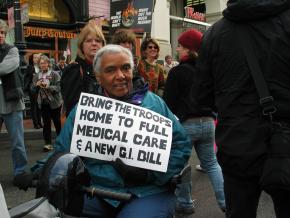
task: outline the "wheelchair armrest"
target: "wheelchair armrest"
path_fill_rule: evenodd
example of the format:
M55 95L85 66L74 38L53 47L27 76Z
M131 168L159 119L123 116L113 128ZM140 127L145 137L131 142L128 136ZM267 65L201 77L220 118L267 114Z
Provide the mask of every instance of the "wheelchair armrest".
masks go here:
M170 183L171 185L175 185L179 184L183 182L186 182L191 180L191 165L187 164L189 165L187 165L181 170L179 174L177 174L171 178Z

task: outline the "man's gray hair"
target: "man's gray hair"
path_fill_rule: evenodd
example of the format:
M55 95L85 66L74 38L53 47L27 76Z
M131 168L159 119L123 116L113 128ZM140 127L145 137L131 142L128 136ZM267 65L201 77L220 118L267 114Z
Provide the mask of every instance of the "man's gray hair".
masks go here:
M101 71L101 65L103 57L106 54L114 54L123 53L127 55L129 59L129 62L132 70L134 67L134 65L133 56L130 50L119 45L110 44L103 47L96 53L93 63L93 68L95 73L100 73Z
M2 29L6 34L8 31L8 26L6 22L4 20L0 19L0 29Z

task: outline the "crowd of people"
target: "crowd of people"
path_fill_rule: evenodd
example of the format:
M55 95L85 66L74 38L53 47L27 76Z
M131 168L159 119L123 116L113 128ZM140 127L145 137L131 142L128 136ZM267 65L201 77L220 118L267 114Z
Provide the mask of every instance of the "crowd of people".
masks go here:
M246 1L229 0L223 13L224 17L203 34L195 29L189 29L179 34L177 47L178 61L173 61L172 54L166 55L164 66L157 62L161 48L157 40L153 38L143 38L140 51L142 57L137 57L134 51L136 39L135 34L129 30L118 30L112 37L111 41L108 45L101 29L93 23L87 24L81 31L78 37L78 49L76 59L67 64L64 57L60 58L59 63L52 67L48 56L41 54L32 54L23 89L30 97L33 124L35 128L43 128L44 150L52 153L69 151L75 121L77 105L82 92L110 98L147 108L171 120L172 124L172 142L168 167L165 173L129 166L119 159L111 162L82 158L91 176L91 185L114 191L132 193L137 196L130 202L122 204L99 198L84 198L78 216L93 217L171 217L176 213L183 215L193 214L195 209L192 190L193 181L182 182L173 190L168 188L168 182L188 164L193 147L197 155L202 169L208 176L213 188L218 205L228 218L256 217L257 207L262 190L260 180L267 154L267 145L272 126L271 121L286 123L289 129L290 93L289 52L282 52L290 47L290 1L279 1L272 0L262 3L258 0ZM4 122L11 139L14 181L14 185L25 190L33 177L27 170L27 159L24 142L22 112L24 105L21 95L11 100L6 97L8 90L4 90L5 76L13 73L19 65L18 49L5 43L7 24L0 19L0 42L1 46L0 67L0 121ZM237 33L241 26L247 26L249 34L254 43L254 50L274 100L277 110L271 120L261 112L258 94L250 73L247 61L239 40L244 40ZM269 193L273 200L276 216L282 218L290 216L289 205L290 195L289 190ZM53 120L57 136L55 143L52 143L51 128L51 120ZM61 110L65 111L66 121L62 128L61 124ZM218 148L216 156L215 142Z

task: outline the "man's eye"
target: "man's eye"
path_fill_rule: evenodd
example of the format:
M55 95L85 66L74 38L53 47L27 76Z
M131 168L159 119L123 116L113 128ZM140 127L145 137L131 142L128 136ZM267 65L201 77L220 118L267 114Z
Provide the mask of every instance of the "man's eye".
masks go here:
M126 71L127 71L131 69L131 66L129 64L127 65L128 64L124 65L121 67L122 72L123 70Z
M110 68L106 68L105 72L107 73L111 73L115 72L116 69L113 67L108 67Z

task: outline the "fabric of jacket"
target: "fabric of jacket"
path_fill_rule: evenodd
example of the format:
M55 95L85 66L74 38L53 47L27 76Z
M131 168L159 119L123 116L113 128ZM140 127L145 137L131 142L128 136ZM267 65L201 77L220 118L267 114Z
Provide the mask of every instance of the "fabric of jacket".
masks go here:
M61 106L63 102L60 90L60 76L57 71L51 71L50 69L50 76L51 74L49 81L49 86L43 90L49 98L49 105L51 109L55 109ZM33 80L32 89L36 89L37 97L37 101L39 108L41 108L42 102L43 98L42 100L40 93L40 88L36 86L37 81L39 81L39 77L41 74L41 70L39 73L34 75Z
M147 83L148 81L149 86L149 90L158 95L161 96L163 95L164 86L165 84L165 80L164 75L166 74L163 66L157 63L153 65L154 64L151 64L144 59L141 59L138 64L137 68L138 74L136 75L141 76L142 76Z
M290 115L290 37L290 0L273 0L263 1L257 0L245 1L229 0L223 13L224 17L213 25L204 35L202 45L197 64L197 71L200 76L194 83L191 95L203 106L215 109L218 115L218 123L216 131L216 142L219 148L218 157L224 172L236 174L236 172L259 174L261 164L266 156L267 149L264 141L268 140L267 135L270 135L267 119L263 117L258 95L236 30L243 24L247 27L257 59L277 109L273 119L289 121Z
M93 70L92 64L87 63L86 61L78 57L74 62L66 66L62 74L61 79L61 93L64 101L64 105L66 112L67 117L74 106L75 106L79 99L81 92L94 93L97 85L97 82Z
M20 63L18 50L17 48L12 46L5 43L1 45L0 46L0 55L4 55L4 54L9 47L9 50L6 56L5 56L0 64L0 114L7 114L11 113L15 111L19 111L24 110L25 106L24 107L24 102L22 98L17 100L6 101L4 97L4 91L3 89L1 77L13 72L15 70L19 67L19 63Z
M24 79L24 92L30 94L28 95L32 95L36 93L33 93L31 89L33 78L36 73L35 74L35 69L33 65L28 65L26 71L26 73Z
M172 120L173 125L172 130L172 142L169 161L167 171L166 173L148 170L147 183L141 185L128 187L122 178L113 167L111 163L104 161L84 157L83 160L90 174L92 187L94 186L108 190L120 192L124 193L129 192L134 194L139 197L142 197L166 191L168 190L167 184L170 179L171 178L182 170L190 157L192 146L189 139L186 134L184 129L166 105L162 99L148 90L148 85L143 82L140 82L140 78L134 78L134 91L127 97L119 99L154 111ZM70 147L73 130L76 111L76 106L71 112L65 123L61 133L57 138L54 147L55 151L69 151ZM108 200L110 204L117 206L119 202ZM103 95L103 90L99 87L97 95ZM35 169L40 166L35 166L34 169Z
M163 98L166 103L172 112L179 118L180 122L182 122L189 118L206 116L207 117L211 116L211 117L215 118L213 111L208 108L202 108L200 104L199 106L196 101L189 101L189 97L191 86L196 75L195 64L194 58L179 62L181 63L171 69L166 82L165 87Z

